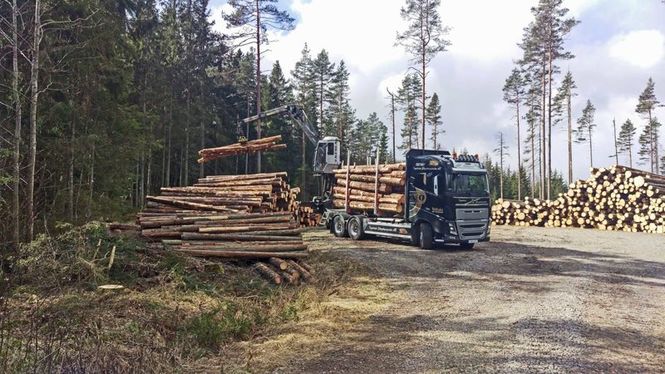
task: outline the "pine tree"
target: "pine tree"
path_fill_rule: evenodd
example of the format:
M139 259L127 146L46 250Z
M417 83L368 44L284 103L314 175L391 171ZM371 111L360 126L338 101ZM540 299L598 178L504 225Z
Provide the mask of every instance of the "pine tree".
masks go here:
M427 105L426 82L429 63L439 53L445 51L450 42L444 38L449 31L449 27L443 27L438 10L441 5L441 0L406 0L406 4L400 11L401 16L408 24L407 30L397 35L396 44L403 46L412 57L411 62L416 66L421 83L420 99L421 117L421 149L425 148L426 109Z
M437 93L434 93L429 103L427 108L426 115L427 122L431 129L431 135L430 139L432 142L432 149L439 150L441 149L441 145L438 139L438 135L445 133L445 130L442 129L442 124L441 107Z
M636 133L636 129L631 120L627 119L625 123L621 127L619 134L617 144L618 142L619 151L628 155L629 165L631 167L633 167L632 153L634 142L633 140Z
M500 180L500 190L499 194L501 199L505 198L504 197L504 185L503 181L504 169L504 158L508 156L508 147L505 141L504 137L503 132L499 132L497 139L498 142L497 147L492 151L499 156Z
M262 54L261 49L261 45L268 42L266 35L269 28L284 31L288 31L294 28L294 19L285 11L279 10L274 4L278 0L230 0L226 3L234 10L229 14L224 14L223 17L229 27L234 28L240 28L241 30L238 34L232 35L232 38L238 41L240 46L249 42L253 43L256 49L256 114L261 114L261 60ZM257 138L261 138L261 121L256 121ZM257 172L261 172L261 151L257 155Z
M662 106L655 95L655 84L652 78L649 78L646 87L642 93L640 94L638 104L636 108L636 112L643 115L647 120L648 136L649 161L651 173L658 172L659 168L659 161L658 157L659 153L658 134L658 126L653 126L654 111L658 107Z
M572 184L573 178L573 153L572 149L573 137L573 129L572 124L573 120L572 115L572 97L577 96L574 90L577 88L576 84L570 71L568 71L562 82L554 100L554 113L557 118L563 115L564 108L565 108L567 121L567 141L568 145L567 149L568 157L568 182Z
M520 122L521 116L520 111L520 107L524 99L525 91L525 81L520 70L516 68L514 68L505 83L503 89L504 95L503 100L515 107L515 114L517 133L517 147L518 167L518 171L521 171L522 160L521 159L521 135ZM522 193L521 192L521 176L517 178L517 195L519 200L521 200Z
M421 88L421 81L417 74L407 74L402 81L402 85L398 91L398 104L400 109L404 111L404 123L400 133L402 140L402 144L399 148L402 150L407 151L418 146L418 131L417 126L420 120L418 113L420 107L417 98Z
M591 102L587 99L587 104L583 110L582 115L577 121L578 125L576 132L577 137L576 141L579 143L589 143L590 159L590 164L593 168L593 144L592 137L594 129L597 126L594 122L595 108Z

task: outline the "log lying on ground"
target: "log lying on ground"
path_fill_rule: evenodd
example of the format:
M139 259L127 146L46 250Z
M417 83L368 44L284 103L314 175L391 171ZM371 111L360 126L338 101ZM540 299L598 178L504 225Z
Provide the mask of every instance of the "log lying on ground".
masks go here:
M609 168L591 169L591 177L570 184L568 191L552 201L527 198L523 201L511 201L499 200L492 208L492 221L496 224L508 224L522 226L568 227L594 228L604 230L636 232L665 233L665 177L622 166L613 166Z
M274 284L279 285L282 283L282 279L280 275L273 269L266 264L258 261L255 265L255 269L263 276Z

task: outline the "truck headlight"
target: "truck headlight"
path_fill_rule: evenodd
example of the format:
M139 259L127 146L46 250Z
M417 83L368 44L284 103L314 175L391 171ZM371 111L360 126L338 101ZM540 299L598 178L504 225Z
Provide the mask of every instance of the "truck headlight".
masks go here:
M449 222L449 231L451 235L458 235L457 233L456 226L454 222Z

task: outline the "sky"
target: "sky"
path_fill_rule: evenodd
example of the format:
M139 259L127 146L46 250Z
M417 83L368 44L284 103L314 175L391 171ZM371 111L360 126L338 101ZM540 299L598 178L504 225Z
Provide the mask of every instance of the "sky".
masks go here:
M502 86L521 53L517 45L521 38L523 29L532 19L530 9L538 0L443 0L439 12L444 24L451 29L447 37L452 45L432 61L427 82L428 94L437 93L441 100L445 133L442 140L444 149L466 149L471 153L492 153L500 131L509 141L510 167L515 168L517 164L517 135L513 110L502 99ZM577 57L558 63L563 71L570 70L576 80L578 96L573 99L573 116L577 119L588 99L595 105L597 127L593 146L594 167L610 166L613 162L614 146L612 120L616 118L617 128L629 118L637 125L639 134L646 122L635 112L638 97L650 76L656 83L656 95L665 103L665 5L659 0L563 0L571 15L582 22L567 36L566 47ZM359 118L365 118L372 112L377 112L386 125L390 125L386 88L396 89L410 65L408 56L402 47L394 46L395 34L406 27L399 15L404 0L280 0L279 6L296 18L295 29L289 32L271 33L264 69L268 72L273 62L278 60L285 72L291 72L306 42L314 54L325 48L333 61L344 60L350 72L351 100ZM566 132L563 124L553 130L553 168L567 174ZM574 178L586 178L589 173L589 146L576 143L573 147L575 161ZM218 32L227 31L221 14L229 8L224 0L212 0L211 17ZM656 112L661 117L665 117L665 107ZM622 156L619 162L628 163Z

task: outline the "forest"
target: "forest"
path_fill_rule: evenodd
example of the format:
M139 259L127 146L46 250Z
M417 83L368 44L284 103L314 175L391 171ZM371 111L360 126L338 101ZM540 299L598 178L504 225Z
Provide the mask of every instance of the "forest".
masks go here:
M75 0L64 2L49 0L4 0L0 9L0 211L0 231L3 246L11 246L63 225L79 224L95 219L109 220L124 219L143 206L145 197L165 186L185 186L205 175L287 170L293 185L303 186L302 200L309 199L316 187L311 168L313 149L299 128L286 119L273 118L255 126L240 126L241 119L284 104L299 104L322 135L333 135L341 138L343 159L349 152L353 163L366 163L378 150L382 161L398 160L411 148L440 148L445 132L445 114L438 94L427 89L430 61L445 51L452 42L439 14L440 1L407 1L400 13L408 28L397 32L395 44L412 58L399 88L385 98L390 114L384 119L376 112L360 119L350 99L350 73L344 60L333 61L331 51L310 49L305 43L293 71L284 71L278 60L265 67L267 30L293 30L294 18L273 0L229 0L232 12L223 16L231 31L224 35L213 31L209 0ZM593 164L593 144L596 128L593 103L589 100L581 114L571 108L571 99L587 89L576 85L573 72L561 70L560 63L575 57L566 47L566 39L580 21L571 17L562 0L541 0L531 10L533 16L519 44L523 54L515 57L515 67L507 76L503 90L504 103L514 111L516 140L497 133L497 146L491 154L481 155L490 171L492 196L519 199L529 195L546 199L564 191L573 178L573 142L588 146ZM665 172L665 156L659 153L660 143L655 84L650 78L635 110L647 124L638 136L635 122L619 119L615 125L616 163L640 165L653 172ZM196 163L198 149L279 134L290 151L220 160L205 164ZM553 170L551 161L553 151L567 151L569 170ZM552 144L552 129L566 125L567 144ZM517 160L518 167L508 168L508 158ZM428 37L423 39L423 19Z

